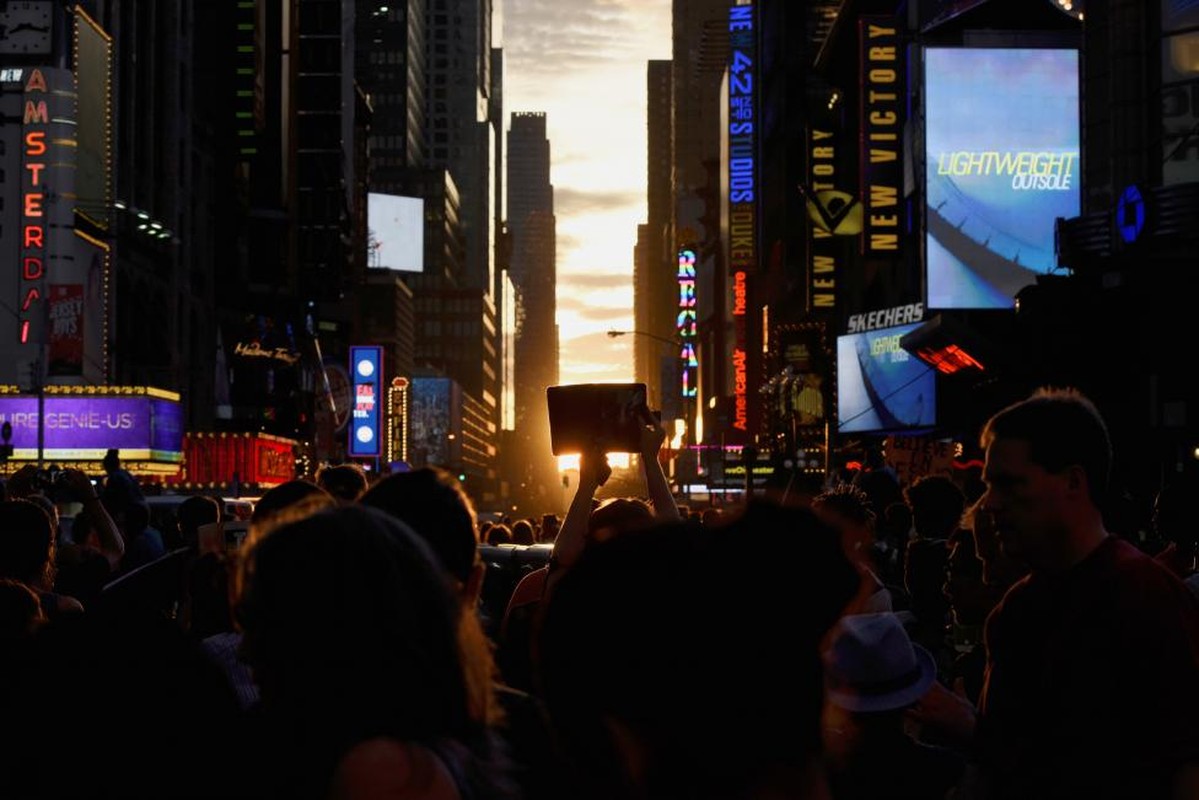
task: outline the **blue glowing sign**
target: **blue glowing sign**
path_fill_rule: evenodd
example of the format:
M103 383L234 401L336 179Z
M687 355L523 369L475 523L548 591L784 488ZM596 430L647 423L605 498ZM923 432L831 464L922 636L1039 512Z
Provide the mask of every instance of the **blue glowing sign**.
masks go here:
M837 340L837 398L838 432L846 433L882 432L929 428L936 425L936 372L927 364L900 347L902 336L919 327L918 323L841 336Z
M728 92L728 155L730 263L730 272L754 269L756 260L756 138L756 114L754 90L755 46L755 23L753 6L747 3L732 6L729 10L730 56Z
M377 346L357 346L350 348L350 370L353 393L349 428L349 454L354 457L378 457L381 453L381 392L382 348Z
M1146 215L1145 202L1141 193L1135 185L1130 185L1123 191L1116 209L1116 223L1123 241L1128 244L1134 243L1139 237L1144 228Z
M1076 217L1080 210L1080 174L1079 53L1072 49L984 48L927 48L925 56L927 308L1013 308L1015 293L1058 266L1054 244L1055 219Z

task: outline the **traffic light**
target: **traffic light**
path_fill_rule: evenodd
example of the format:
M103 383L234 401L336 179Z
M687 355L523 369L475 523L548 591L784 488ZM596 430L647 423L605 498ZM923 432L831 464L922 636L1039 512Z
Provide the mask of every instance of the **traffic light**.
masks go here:
M466 474L464 473L459 473L458 475L458 479L461 483L466 481Z

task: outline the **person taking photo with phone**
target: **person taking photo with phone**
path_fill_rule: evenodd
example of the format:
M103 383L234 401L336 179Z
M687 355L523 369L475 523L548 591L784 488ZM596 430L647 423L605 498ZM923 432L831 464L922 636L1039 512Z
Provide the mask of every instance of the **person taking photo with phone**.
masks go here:
M649 503L636 498L612 498L594 506L594 496L611 476L612 472L601 442L586 450L580 455L580 471L578 488L556 539L550 560L542 602L546 602L562 572L575 563L591 539L605 538L613 533L650 526L655 522L680 522L681 517L658 456L667 433L643 403L636 412L640 421L639 455L645 479Z

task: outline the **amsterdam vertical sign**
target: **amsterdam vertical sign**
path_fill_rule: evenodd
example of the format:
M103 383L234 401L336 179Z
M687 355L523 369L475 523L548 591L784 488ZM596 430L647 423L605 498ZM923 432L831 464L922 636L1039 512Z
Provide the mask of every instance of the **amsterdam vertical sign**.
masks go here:
M902 208L901 204L903 105L904 98L899 39L894 19L887 17L862 17L859 21L860 49L860 145L861 183L859 196L865 207L861 243L864 256L897 257L902 230Z
M735 338L733 352L734 413L733 428L747 434L749 429L748 388L747 300L749 275L756 269L757 256L756 113L755 88L756 31L753 5L745 0L741 0L729 10L730 56L728 90L728 197L730 238L729 268L733 278L733 317Z

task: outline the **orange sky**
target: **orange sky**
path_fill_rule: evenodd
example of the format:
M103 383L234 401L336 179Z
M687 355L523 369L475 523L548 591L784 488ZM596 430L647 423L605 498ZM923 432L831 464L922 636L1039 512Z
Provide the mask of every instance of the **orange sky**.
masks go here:
M557 224L558 320L560 327L561 383L632 380L633 374L631 337L608 339L606 330L633 327L632 265L637 225L646 221L646 60L671 58L671 0L504 0L501 26L505 56L504 99L506 119L515 111L547 112Z

